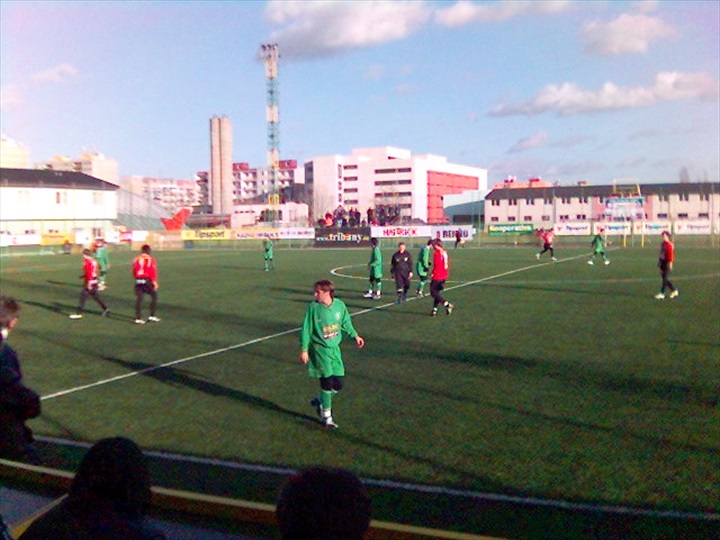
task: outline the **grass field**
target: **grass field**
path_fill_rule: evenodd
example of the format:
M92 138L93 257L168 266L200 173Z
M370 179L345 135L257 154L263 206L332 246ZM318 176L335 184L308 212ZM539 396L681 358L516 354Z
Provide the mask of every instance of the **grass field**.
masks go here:
M428 317L432 301L425 297L394 306L393 284L386 278L382 301L361 298L366 285L367 250L276 250L277 271L263 273L261 251L189 251L156 253L160 270L159 324L134 325L130 253L114 253L105 298L113 313L105 319L91 300L85 318L75 322L66 316L75 310L80 286L80 256L22 256L1 258L2 293L17 297L24 304L20 324L10 338L23 363L26 383L44 396L42 416L31 423L36 434L85 441L122 434L150 449L289 469L319 463L351 468L364 478L435 487L445 496L489 493L582 503L696 513L720 513L720 428L718 400L720 376L720 254L717 248L691 248L678 244L674 280L680 291L678 299L654 300L660 280L656 267L657 246L609 251L612 264L587 266L587 249L562 249L557 263L535 259L533 248L450 249L451 277L445 294L457 307L451 316ZM309 400L318 388L298 359L298 332L315 280L332 278L367 346L362 351L345 341L346 386L333 403L338 432L327 432L317 425ZM422 510L404 507L386 493L376 501L376 518L483 533L504 531L466 503L435 506L426 493Z

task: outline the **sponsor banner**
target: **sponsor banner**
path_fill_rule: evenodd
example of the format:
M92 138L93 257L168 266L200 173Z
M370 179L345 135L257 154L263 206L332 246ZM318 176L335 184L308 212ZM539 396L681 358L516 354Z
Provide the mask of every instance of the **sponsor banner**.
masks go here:
M455 242L457 230L460 230L461 238L463 242L473 239L475 229L471 226L467 225L459 225L451 226L431 226L431 236L434 238L438 238L444 241L450 241Z
M62 245L67 240L69 240L68 235L60 233L49 233L41 235L41 241L43 246L52 245Z
M700 234L711 234L712 230L710 221L678 221L680 220L674 222L674 230L675 234L683 234L687 235Z
M181 236L181 240L186 241L227 240L233 239L233 231L229 229L180 229Z
M358 227L354 228L319 228L315 230L315 247L366 247L370 246L371 232L371 227Z
M671 222L646 222L642 224L642 233L648 235L659 235L663 231L671 231Z
M599 227L603 228L606 235L626 235L630 234L632 230L630 222L607 222L609 223L598 224Z
M233 231L233 238L238 239L261 239L265 238L278 239L313 239L316 231L312 228L305 228L297 227L295 228L258 229L237 229Z
M605 214L616 218L620 218L640 220L644 218L643 202L645 198L641 197L609 197L605 199Z
M557 235L560 236L578 236L580 235L587 236L591 235L591 226L589 223L577 222L576 223L570 222L557 223L554 228Z
M432 230L431 226L425 225L420 226L389 226L385 227L379 226L371 226L371 236L379 238L410 237L428 237L432 236Z
M512 235L523 234L534 234L534 228L532 224L504 223L506 224L492 224L488 225L488 234L492 236Z
M16 235L12 234L0 234L0 246L4 247L11 246L37 246L42 245L42 238L40 234L20 234Z

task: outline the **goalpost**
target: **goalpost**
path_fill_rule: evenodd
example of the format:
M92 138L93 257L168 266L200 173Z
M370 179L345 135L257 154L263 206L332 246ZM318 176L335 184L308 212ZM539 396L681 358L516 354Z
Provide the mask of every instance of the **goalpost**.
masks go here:
M632 240L634 240L636 222L641 222L640 235L641 247L644 247L645 241L645 225L644 198L641 192L639 183L618 183L613 180L613 189L611 194L605 201L605 212L606 220L609 216L614 221L622 221L625 225L622 232L622 246L627 248L628 237ZM629 232L627 225L629 221Z

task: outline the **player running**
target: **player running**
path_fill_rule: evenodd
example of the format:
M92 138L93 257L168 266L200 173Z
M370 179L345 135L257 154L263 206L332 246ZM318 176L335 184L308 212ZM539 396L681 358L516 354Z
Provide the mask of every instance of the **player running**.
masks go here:
M309 304L301 330L300 337L301 350L300 361L307 366L310 377L320 380L320 393L310 401L315 408L323 425L328 428L337 429L338 425L333 421L332 410L333 395L342 389L345 370L340 347L343 331L353 338L360 349L364 346L364 340L355 330L348 310L344 302L334 297L335 288L330 280L319 280L314 285L314 301Z
M413 275L412 270L413 267L411 254L406 249L406 245L403 241L398 244L398 251L392 256L391 263L391 274L395 280L397 296L396 303L401 303L406 301L407 297L407 293L410 287L411 281Z
M98 239L96 243L94 251L94 258L99 263L98 290L103 291L107 288L106 281L107 272L110 268L109 255L106 242L102 239Z
M84 249L82 253L83 259L83 275L80 276L84 281L79 300L79 304L75 313L69 315L69 319L79 319L83 318L83 312L85 304L88 298L92 298L102 309L102 316L107 316L110 311L99 295L99 263L93 256L93 252L89 249Z
M596 256L600 256L604 262L605 265L609 265L610 263L606 256L605 251L605 239L603 233L605 229L600 229L597 235L595 235L591 242L591 246L593 249L593 253L589 261L588 260L588 265L593 265Z
M141 315L143 300L145 294L149 295L151 299L149 310L148 322L158 322L161 320L156 315L156 310L158 298L157 291L159 287L156 259L151 255L151 247L146 244L142 246L140 255L135 258L132 265L132 270L135 281L135 287L134 287L136 299L135 310L135 324L145 324L146 321L142 319Z
M427 244L421 248L416 265L416 271L419 278L419 283L417 288L415 294L419 296L424 296L424 288L427 281L430 265L430 256L432 249L432 240L428 240Z
M536 258L539 259L541 255L549 250L552 261L557 261L557 259L554 255L554 244L555 235L553 227L547 230L543 228L538 231L538 236L542 239L543 243L543 250L537 253L536 254Z
M364 298L381 299L382 284L382 254L379 247L377 238L371 238L371 256L368 264L369 274L369 290L364 294Z
M430 292L433 299L433 307L430 315L434 317L438 312L438 306L442 304L445 308L448 316L452 313L454 306L442 296L441 292L444 288L444 284L449 276L449 259L447 251L443 248L441 239L437 238L432 241L433 251L433 261L430 288Z

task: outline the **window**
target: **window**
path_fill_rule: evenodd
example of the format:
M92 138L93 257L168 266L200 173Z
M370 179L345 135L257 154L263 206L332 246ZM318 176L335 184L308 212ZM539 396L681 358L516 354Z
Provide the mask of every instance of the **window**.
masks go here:
M508 201L508 205L511 206L517 206L517 199L509 199Z
M67 196L67 192L58 191L57 193L56 191L56 204L62 205L66 205L68 201ZM94 198L93 196L93 203L96 204ZM92 194L95 195L95 193Z
M349 177L345 177L344 180L345 181L347 182L358 181L358 177L356 176L353 176Z
M398 169L393 168L389 168L387 169L376 169L374 170L375 174L383 174L394 173L398 172Z
M559 217L561 221L568 221L569 219L569 215L561 215Z
M561 203L564 204L570 204L571 202L571 198L567 197L562 197L561 199Z
M657 216L658 219L666 219L668 218L668 214L666 213L658 213Z
M499 218L495 216L494 216L492 217L491 218L491 222L498 222L499 220Z
M688 214L686 213L679 213L678 216L679 219L686 219L688 218Z
M709 194L705 193L706 194L701 194L700 199L703 201L709 201Z
M500 200L494 199L492 200L491 201L491 206L500 206L501 202Z
M598 199L599 203L604 203L604 199L606 199L602 196L599 196Z
M347 199L343 202L348 205L358 205L359 203L359 201L357 200L351 200Z
M659 200L662 202L668 202L669 198L670 197L666 194L660 194L659 196Z
M545 198L543 203L547 205L552 204L553 200L549 198Z
M524 216L523 220L527 222L531 222L532 220L532 216Z
M708 219L709 217L709 213L705 212L703 213L699 213L698 216L700 218Z
M343 165L343 169L346 170L354 170L358 168L358 165L354 164L356 165Z
M533 198L527 198L526 201L526 205L535 205L535 199Z
M346 188L342 191L344 191L344 193L356 193L358 192L358 188Z
M580 221L584 221L587 219L585 214L577 214L576 216L576 220Z
M508 219L508 221L512 222L516 221L516 218L513 216L509 216Z
M403 180L384 180L376 181L375 184L377 186L384 185L382 186L393 185L409 185L412 183L410 179L405 179Z
M404 168L400 168L399 167L398 172L408 173L412 171L412 168L408 167Z
M688 193L684 193L679 195L679 200L682 201L689 201L689 195Z
M548 215L543 215L542 217L542 221L546 222L550 221L550 216Z

